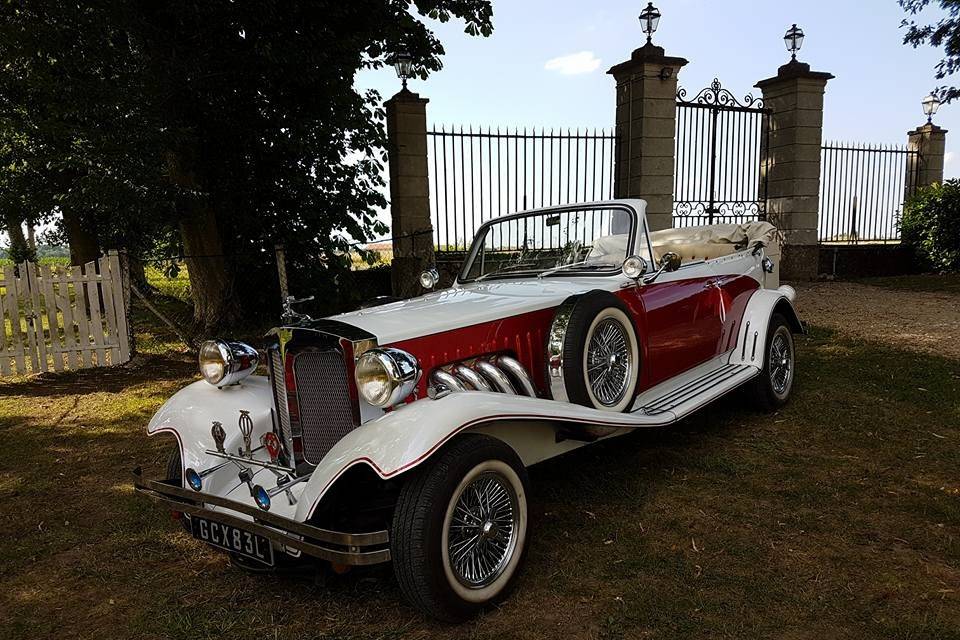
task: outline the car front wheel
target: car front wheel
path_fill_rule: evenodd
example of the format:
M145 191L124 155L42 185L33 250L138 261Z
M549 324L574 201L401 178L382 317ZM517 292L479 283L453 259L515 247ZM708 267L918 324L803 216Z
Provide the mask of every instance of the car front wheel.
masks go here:
M458 622L473 616L489 604L506 597L519 572L527 539L528 519L526 470L514 451L500 440L477 434L471 434L458 439L439 453L429 466L417 470L401 490L393 521L391 549L396 577L405 597L420 610L441 620Z

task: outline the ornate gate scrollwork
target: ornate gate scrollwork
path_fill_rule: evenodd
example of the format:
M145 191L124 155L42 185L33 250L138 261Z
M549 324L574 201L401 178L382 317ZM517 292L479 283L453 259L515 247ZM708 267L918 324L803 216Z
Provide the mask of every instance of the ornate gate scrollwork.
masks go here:
M748 94L741 100L715 80L688 100L686 89L680 88L677 93L676 146L674 184L674 226L680 226L766 219L767 184L765 166L770 112L760 99Z

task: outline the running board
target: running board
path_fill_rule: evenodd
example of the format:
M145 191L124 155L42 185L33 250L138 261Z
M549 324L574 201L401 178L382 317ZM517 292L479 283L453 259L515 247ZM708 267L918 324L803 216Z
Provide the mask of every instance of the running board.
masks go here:
M697 375L678 386L666 389L656 389L643 395L639 400L640 407L631 412L651 416L655 416L672 412L678 419L687 415L704 405L738 387L759 374L759 369L750 365L722 364Z

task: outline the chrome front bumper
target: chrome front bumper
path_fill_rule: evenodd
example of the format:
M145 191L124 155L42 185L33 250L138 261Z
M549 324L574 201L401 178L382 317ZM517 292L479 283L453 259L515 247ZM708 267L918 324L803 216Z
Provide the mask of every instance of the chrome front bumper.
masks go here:
M231 525L265 537L278 544L317 558L344 565L368 565L388 562L390 558L389 535L386 530L364 533L346 533L327 530L264 511L259 508L209 494L189 490L167 483L143 478L141 468L133 470L135 491L176 511ZM224 511L207 509L205 505L213 505L252 517L253 521L243 519Z

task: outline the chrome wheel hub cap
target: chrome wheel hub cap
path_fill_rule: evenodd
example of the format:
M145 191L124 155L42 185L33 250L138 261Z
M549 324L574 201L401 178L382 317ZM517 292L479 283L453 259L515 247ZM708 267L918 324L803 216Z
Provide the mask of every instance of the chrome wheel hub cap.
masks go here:
M612 406L620 402L627 390L627 386L631 373L631 355L625 327L616 319L605 319L596 326L587 346L586 363L587 380L596 399L605 406Z
M511 485L497 474L489 473L479 476L463 489L455 505L448 532L448 551L450 565L458 581L469 588L481 588L490 584L501 574L512 556L516 545L518 499Z
M777 395L784 395L792 382L792 354L789 339L784 333L779 332L772 338L770 349L770 377L772 388Z

